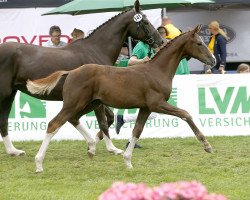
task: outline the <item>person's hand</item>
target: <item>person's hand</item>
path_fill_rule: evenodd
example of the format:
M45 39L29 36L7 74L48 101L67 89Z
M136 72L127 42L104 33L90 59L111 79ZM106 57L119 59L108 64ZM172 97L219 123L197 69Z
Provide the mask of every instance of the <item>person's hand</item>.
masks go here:
M211 69L209 69L204 73L207 74L212 74L212 73Z
M226 72L224 69L224 65L221 65L218 70L220 70L218 71L222 74L225 74Z
M145 63L149 61L151 59L147 56L145 57L142 59L141 58L141 63Z
M153 49L155 54L159 51L160 51L160 47L155 48Z

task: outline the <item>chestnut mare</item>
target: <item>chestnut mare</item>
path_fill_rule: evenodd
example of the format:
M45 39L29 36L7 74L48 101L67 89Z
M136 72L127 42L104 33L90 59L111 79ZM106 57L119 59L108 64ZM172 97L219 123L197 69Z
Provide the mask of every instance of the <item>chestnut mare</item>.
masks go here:
M187 111L174 107L165 100L169 99L172 88L172 81L180 60L188 56L195 58L208 65L215 66L215 59L197 33L200 31L200 25L193 30L182 34L167 44L148 62L144 64L139 64L126 68L117 68L105 65L90 64L82 66L72 71L59 71L54 73L46 78L27 82L27 87L30 92L36 94L44 94L52 92L54 88L63 76L67 77L64 83L63 90L63 108L55 118L49 122L46 136L36 156L36 171L40 172L44 171L42 165L49 142L53 136L64 123L76 115L80 116L87 113L89 107L95 107L102 104L117 108L140 108L139 114L134 128L132 138L130 143L124 154L125 163L128 168L132 168L131 159L135 143L139 139L145 123L151 112L162 113L179 117L187 122L199 141L203 143L205 151L211 152L212 148L202 133L194 123L191 116Z
M5 43L0 45L0 130L7 153L11 155L21 155L26 152L16 149L13 145L8 135L8 118L15 95L18 90L40 99L62 101L62 93L63 81L49 94L33 95L28 92L26 86L26 81L29 79L33 80L45 77L54 72L60 70L72 70L84 64L92 63L113 65L118 57L123 44L127 36L129 35L136 39L141 40L149 44L154 48L160 46L163 42L161 37L158 32L148 20L144 14L140 10L140 5L138 0L137 0L133 9L123 12L112 18L97 28L91 35L84 39L80 39L62 48L50 48L27 44L13 43ZM107 129L113 123L114 117L113 112L105 106L105 113L103 108L98 107L95 111L101 130L105 129L105 134L104 138L108 151L118 154L124 152L115 147L109 137ZM68 120L85 138L88 144L94 146L95 141L79 122L79 117L74 117ZM91 154L94 154L93 147ZM102 136L102 131L98 134Z

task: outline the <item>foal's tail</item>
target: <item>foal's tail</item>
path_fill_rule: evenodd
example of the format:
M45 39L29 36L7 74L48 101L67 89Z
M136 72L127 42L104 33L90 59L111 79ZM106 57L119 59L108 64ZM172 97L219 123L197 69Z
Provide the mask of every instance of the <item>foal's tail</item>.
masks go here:
M26 85L29 92L33 94L38 94L42 95L46 93L49 94L57 84L63 75L67 74L70 72L68 71L57 71L46 77L41 79L33 80L35 81L28 80Z

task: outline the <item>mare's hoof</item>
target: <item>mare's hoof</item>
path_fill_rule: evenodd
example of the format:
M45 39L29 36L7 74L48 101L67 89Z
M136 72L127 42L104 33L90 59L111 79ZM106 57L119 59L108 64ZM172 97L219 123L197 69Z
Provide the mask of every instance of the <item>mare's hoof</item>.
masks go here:
M203 149L208 153L212 153L212 147L208 147L208 148Z

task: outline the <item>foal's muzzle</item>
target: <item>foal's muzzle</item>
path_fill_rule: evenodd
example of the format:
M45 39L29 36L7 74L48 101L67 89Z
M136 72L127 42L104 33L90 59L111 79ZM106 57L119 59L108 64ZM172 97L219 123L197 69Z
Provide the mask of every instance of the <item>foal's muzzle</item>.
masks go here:
M205 64L207 67L207 68L211 69L212 68L216 65L216 61L214 59L212 60L208 60L210 61L205 62Z
M211 64L210 65L212 69L216 64L216 59L214 55L213 55L211 59L210 57L210 62Z

